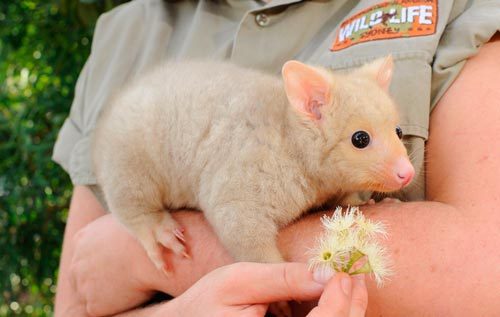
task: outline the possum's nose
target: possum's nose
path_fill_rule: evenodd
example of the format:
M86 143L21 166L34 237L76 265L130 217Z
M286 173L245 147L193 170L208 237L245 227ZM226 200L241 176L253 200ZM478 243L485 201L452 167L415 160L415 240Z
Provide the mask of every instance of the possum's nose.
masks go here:
M403 157L396 161L394 168L394 171L396 175L397 182L403 187L407 186L412 180L414 176L415 172L413 167L409 160L407 158Z

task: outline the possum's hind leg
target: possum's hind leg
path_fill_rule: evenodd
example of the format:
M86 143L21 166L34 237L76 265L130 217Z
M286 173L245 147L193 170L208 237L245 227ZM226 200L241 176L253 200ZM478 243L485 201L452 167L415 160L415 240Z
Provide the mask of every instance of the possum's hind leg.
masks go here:
M133 172L129 169L125 174L121 175L120 179L126 179L127 181L105 183L103 187L109 207L112 213L116 215L120 222L137 238L144 248L147 254L154 264L158 269L168 273L168 268L163 258L163 247L169 249L178 255L182 255L187 256L183 231L179 224L174 220L168 211L164 209L163 200L164 193L159 185L158 180L151 175L144 173L131 175ZM117 175L109 175L109 179Z
M269 206L262 205L254 202L247 202L240 201L233 203L227 203L215 205L213 209L205 210L205 215L214 228L220 240L229 251L236 261L263 262L271 263L284 262L284 259L278 248L276 241L278 231L278 227L275 222L271 217L272 212L268 210ZM292 316L290 305L285 301L270 303L269 310L274 316L281 317L288 317Z
M120 220L127 228L138 240L144 248L148 256L157 268L168 274L169 268L165 262L163 256L163 248L167 248L176 254L188 257L184 243L185 241L182 228L172 217L169 212L164 210L150 211L135 209L132 217L120 215ZM129 206L125 208L131 211L134 206Z
M214 228L220 240L237 261L264 262L285 262L277 246L276 240L278 231L278 227L268 213L265 212L266 206L261 206L252 202L244 203L240 201L236 203L217 204L210 208L205 209L205 214L208 220Z

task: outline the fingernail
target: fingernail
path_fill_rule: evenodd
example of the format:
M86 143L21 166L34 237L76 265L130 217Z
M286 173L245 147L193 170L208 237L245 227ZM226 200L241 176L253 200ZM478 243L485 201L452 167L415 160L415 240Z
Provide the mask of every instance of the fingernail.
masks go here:
M346 296L348 296L350 295L352 284L351 286L351 281L350 277L346 276L341 279L341 286L343 291Z
M352 276L358 280L363 281L365 280L365 274L355 274L357 275Z
M327 266L320 266L315 269L313 273L313 279L318 283L325 285L332 278L335 273L336 272L329 267Z

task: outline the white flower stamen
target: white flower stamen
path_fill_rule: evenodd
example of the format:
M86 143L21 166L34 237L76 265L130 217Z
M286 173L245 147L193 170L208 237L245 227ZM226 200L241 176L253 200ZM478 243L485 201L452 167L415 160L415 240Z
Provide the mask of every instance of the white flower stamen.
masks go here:
M318 239L316 248L309 251L311 257L309 261L309 266L311 270L316 269L322 269L327 267L339 272L341 271L349 274L372 273L379 288L383 283L392 273L388 264L388 255L384 248L375 241L375 237L380 235L386 238L387 236L385 225L379 222L374 222L364 217L358 207L351 207L347 208L346 212L342 214L342 207L337 207L331 218L325 215L320 219L325 229L325 234Z

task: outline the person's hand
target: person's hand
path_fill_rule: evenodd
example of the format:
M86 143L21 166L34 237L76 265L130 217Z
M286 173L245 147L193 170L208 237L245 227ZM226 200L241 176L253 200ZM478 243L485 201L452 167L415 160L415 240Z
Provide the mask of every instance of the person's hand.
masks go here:
M190 316L265 316L269 303L292 300L310 300L318 298L323 293L317 307L312 310L309 316L320 317L326 316L341 317L348 316L353 317L364 316L367 304L367 293L363 277L354 279L345 274L335 274L329 281L329 276L312 274L303 263L295 263L262 264L257 263L235 263L218 269L205 276L183 294L170 302L165 306L166 310L157 315Z
M231 263L232 259L225 249L221 246L212 230L200 212L181 211L174 213L177 221L187 229L186 237L189 242L192 259L176 256L170 252L163 253L167 262L172 264L173 275L168 276L156 269L137 240L111 215L105 215L94 221L76 233L73 238L75 246L69 270L70 278L73 282L74 288L80 296L90 315L99 316L106 316L125 311L145 302L155 293L159 291L174 296L179 296L204 275L218 267Z
M152 296L153 289L147 285L145 278L155 274L156 270L149 261L138 243L110 214L94 221L76 233L74 237L75 246L70 268L71 279L89 315L98 316L109 315L124 311L144 302ZM159 279L163 278L161 273L157 273Z

